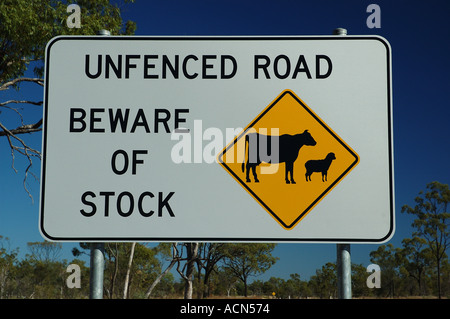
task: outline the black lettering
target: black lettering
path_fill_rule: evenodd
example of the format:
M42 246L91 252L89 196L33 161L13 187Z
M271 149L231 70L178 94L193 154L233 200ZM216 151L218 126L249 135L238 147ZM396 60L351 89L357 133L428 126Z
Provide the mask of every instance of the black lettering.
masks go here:
M194 55L188 55L188 56L184 58L182 66L184 76L189 79L195 79L198 75L198 73L189 74L187 70L187 62L191 59L192 59L196 61L199 59Z
M83 132L86 128L86 124L84 120L86 116L86 112L84 109L78 108L71 108L70 111L70 119L69 132ZM74 123L77 122L81 123L81 127L77 128L76 129ZM75 113L81 113L81 117L75 117Z
M92 217L96 212L97 211L96 206L93 202L88 201L86 198L88 196L95 198L96 196L94 195L96 194L91 191L86 191L86 192L82 194L81 199L82 203L92 208L91 212L87 212L83 209L80 210L80 212L83 216L88 217Z
M90 132L99 133L104 133L106 129L102 128L94 128L95 122L101 122L102 119L97 117L95 117L95 113L99 112L103 112L106 110L102 108L92 108L90 111Z
M153 128L155 133L170 133L171 129L178 128L187 121L185 113L189 113L189 109L176 109L170 110L163 108L159 108L153 109L153 114L146 114L145 110L141 108L134 110L130 108L90 108L86 110L82 108L70 108L69 113L69 133L78 133L86 131L92 133L103 133L107 132L116 133L135 133L141 126L144 133L151 133L150 125ZM151 121L147 121L147 116L151 116ZM131 125L127 124L132 121Z
M133 150L133 156L132 163L133 161L132 174L134 175L136 174L136 170L137 164L142 164L145 162L142 160L138 160L137 157L138 154L148 154L148 151L146 150Z
M90 70L89 64L90 66L90 55L85 55L85 73L89 78L94 79L98 78L101 74L102 70L102 55L98 55L97 72L95 75L91 74L89 68Z
M168 125L167 122L170 118L170 113L168 110L164 109L155 109L154 128L154 132L157 133L158 133L158 131L159 123L163 123L166 133L170 133L170 130ZM165 115L165 117L164 118L160 118L160 113L164 113Z
M133 211L134 207L134 202L133 195L129 192L125 191L125 192L120 193L117 199L117 201L116 205L118 214L123 217L127 217L131 215ZM125 197L126 195L129 199L129 207L128 211L123 211L122 208L122 198Z
M170 61L166 55L163 55L162 64L162 78L166 80L166 76L167 72L166 71L167 67L169 68L171 73L174 78L174 79L178 79L179 75L179 55L175 55L175 66L172 65Z
M202 58L202 78L205 79L216 79L217 77L217 75L215 75L207 74L207 69L211 69L215 66L212 64L207 64L207 60L210 59L216 59L217 56L215 55L203 55Z
M111 160L111 167L114 173L118 175L122 175L123 174L127 171L129 163L129 161L127 153L123 150L119 149L113 153ZM118 155L123 155L124 161L123 167L121 170L117 169L116 161Z
M171 217L175 217L175 216L168 202L172 196L173 196L174 192L171 192L163 199L162 195L163 196L162 192L159 192L158 201L158 216L161 217L162 217L162 213L163 207L167 207L166 208L168 212Z
M125 71L125 78L127 79L129 78L130 70L130 69L135 68L136 68L136 64L131 64L130 61L132 59L139 59L140 57L140 55L126 55Z
M300 72L305 72L309 80L310 78L311 80L311 74L307 65L304 55L300 55L295 68L292 79L296 79L297 78L297 74ZM304 65L303 67L301 66Z
M270 79L270 77L269 73L267 69L270 64L270 59L268 56L264 55L255 55L254 59L254 78L257 79L259 78L259 74L258 70L261 69L262 69L266 78L266 79ZM260 64L259 60L264 60L265 62L264 64Z
M328 56L324 55L317 55L316 58L316 78L319 79L323 79L329 77L332 71L332 62L330 58ZM326 73L322 74L321 75L320 69L321 71L320 64L320 60L326 60L326 61L328 65L328 69Z
M158 75L154 74L148 74L148 69L153 69L155 68L155 64L149 64L149 59L157 59L158 57L158 55L144 55L144 78L147 79L152 79L150 78L157 79L158 77Z
M116 210L119 215L123 217L129 217L134 212L135 202L133 194L127 191L122 192L115 198L115 192L111 191L100 191L98 195L104 197L104 217L110 217L110 202L116 201ZM156 197L151 191L144 191L139 196L137 202L137 207L141 216L145 217L149 217L153 216L156 210L151 209L152 199ZM84 217L91 217L95 215L97 211L96 203L91 199L96 198L96 194L91 191L87 191L82 194L81 199L83 204L90 207L90 211L86 211L85 209L81 209L80 212ZM169 201L176 192L171 192L166 196L164 196L163 192L158 192L158 217L163 217L164 208L171 217L176 217L171 207ZM144 206L144 202L147 196L150 200L149 204Z
M113 113L113 109L108 109L109 113L111 131L113 134L116 130L117 124L120 123L120 125L122 133L125 133L126 131L130 109L126 108L128 109L125 109L125 113L123 116L122 109L117 109L115 114Z
M175 129L179 128L179 123L185 123L186 121L186 119L185 118L181 118L179 117L179 113L189 113L189 109L175 109L175 122L174 127Z
M102 76L104 59L104 79L116 78L119 79L129 79L131 75L132 69L139 69L144 79L166 79L168 78L179 79L180 75L180 55L156 55L147 54L142 56L138 54L131 54L112 56L109 54L101 55L97 55L97 61L96 65L91 65L91 54L85 54L85 73L88 78L92 79L96 79ZM219 79L219 71L214 72L214 69L219 67L218 55L207 55L197 56L193 54L182 57L181 68L184 78L189 79L196 79L200 74L202 79ZM236 59L231 55L220 55L220 79L231 79L236 75L238 66ZM270 64L270 60L268 56L258 54L255 58L255 79L259 76L258 72L261 68L266 78L270 78L267 68ZM201 60L201 72L200 65L194 62Z
M100 196L104 196L105 198L104 216L107 217L109 216L109 198L110 196L114 196L116 194L113 192L100 192L99 194Z
M229 55L224 55L222 56L221 57L221 79L229 79L234 77L237 71L237 63L234 57ZM225 71L225 65L227 60L232 62L232 68L230 73L226 74Z
M138 200L138 209L141 215L145 217L149 217L153 215L154 211L152 210L148 211L150 212L145 212L142 206L143 206L142 202L143 202L144 197L148 196L151 198L155 197L154 196L153 193L146 191L141 194Z
M285 79L289 76L290 72L290 62L289 58L285 55L280 55L276 57L274 61L274 71L277 78L281 79ZM282 58L284 60L286 65L286 69L284 74L281 74L279 71L279 62Z
M109 74L110 70L109 67L111 67L116 75L116 77L120 79L122 75L122 55L118 55L118 67L116 67L110 56L111 55L106 55L105 60L105 78L109 78Z
M137 113L136 117L130 132L133 133L135 132L137 126L143 126L145 129L146 133L150 133L150 131L143 109L139 109Z

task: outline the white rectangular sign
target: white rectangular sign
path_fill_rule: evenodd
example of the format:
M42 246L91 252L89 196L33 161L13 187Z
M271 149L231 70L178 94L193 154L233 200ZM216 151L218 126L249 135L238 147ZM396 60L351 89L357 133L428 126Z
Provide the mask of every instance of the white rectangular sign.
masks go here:
M51 241L253 241L292 242L385 242L394 234L394 200L392 138L391 56L389 42L378 36L239 37L78 37L61 36L51 40L46 47L46 63L40 225L41 234ZM258 149L256 160L252 162L253 149ZM270 146L263 155L261 145Z

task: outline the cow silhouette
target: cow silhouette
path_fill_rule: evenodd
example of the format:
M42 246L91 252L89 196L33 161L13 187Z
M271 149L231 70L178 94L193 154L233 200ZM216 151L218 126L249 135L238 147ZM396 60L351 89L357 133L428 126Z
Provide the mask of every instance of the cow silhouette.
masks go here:
M249 175L251 169L256 183L259 182L256 171L256 167L262 162L273 164L276 163L285 163L285 180L287 184L295 184L293 171L294 163L298 157L300 148L305 145L312 146L316 145L316 142L308 131L307 129L303 133L292 135L286 134L279 136L274 139L273 136L270 136L257 133L250 133L245 136L245 144L246 156L242 165L242 172L246 171L246 181L247 183L251 182ZM273 141L278 141L278 154L272 154L272 149L276 149L276 146L271 145ZM290 174L290 179L288 178L288 174ZM266 151L262 151L265 147Z
M330 166L332 161L336 159L335 154L331 152L327 154L326 158L321 160L310 160L305 163L306 173L305 172L306 181L311 181L311 174L314 172L321 172L322 174L322 182L327 181L327 172Z

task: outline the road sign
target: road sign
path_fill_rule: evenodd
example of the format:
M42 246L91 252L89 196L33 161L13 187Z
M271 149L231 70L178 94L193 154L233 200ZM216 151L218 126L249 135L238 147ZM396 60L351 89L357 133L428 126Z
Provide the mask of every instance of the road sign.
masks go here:
M318 37L79 37L60 36L53 39L47 44L44 108L43 152L41 186L40 231L46 239L62 241L175 241L370 242L384 242L392 236L394 229L391 80L390 47L385 39L376 36Z
M227 146L219 157L219 161L240 184L286 229L291 229L329 192L357 165L359 159L357 154L298 97L291 90L286 90L264 109L231 144ZM267 135L268 128L276 128L277 132L274 140L272 135ZM258 165L265 166L261 170L262 176L257 177L256 169ZM261 150L268 145L272 147L270 154ZM256 153L256 161L251 162L252 150ZM265 162L260 162L264 156L272 155ZM242 159L246 160L245 164L237 163L236 159ZM320 173L321 176L310 177L315 173ZM254 174L252 183L250 172ZM283 163L285 168L279 168ZM289 159L289 151L292 155Z

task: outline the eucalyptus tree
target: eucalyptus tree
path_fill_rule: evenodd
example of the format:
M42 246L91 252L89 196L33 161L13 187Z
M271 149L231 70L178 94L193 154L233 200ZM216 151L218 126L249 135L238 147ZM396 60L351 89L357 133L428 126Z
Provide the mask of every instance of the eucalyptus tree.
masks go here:
M448 211L450 200L450 192L449 185L434 181L426 185L427 191L425 192L421 191L414 201L416 203L414 207L406 205L402 206L402 211L415 216L416 217L412 223L412 227L416 229L412 236L424 238L434 258L437 274L437 283L438 297L441 298L441 269L443 261L446 261L448 257L446 252L450 245L450 230L449 232L450 214Z
M67 7L74 1L42 0L1 0L0 5L0 136L6 138L8 142L12 159L12 168L16 171L14 161L17 154L24 156L26 165L24 172L24 186L30 197L32 197L27 187L27 177L33 174L32 168L34 159L41 159L40 145L34 145L30 142L29 134L42 131L42 115L44 75L44 64L45 46L50 39L59 35L95 35L100 29L108 29L112 35L127 34L133 34L136 28L135 23L131 21L123 22L119 6L107 0L77 0L76 5L79 10L79 18L82 22L76 27L68 21L72 13ZM125 0L125 2L132 2L135 0Z
M274 265L278 258L272 256L272 252L276 245L277 244L261 243L243 243L241 244L229 244L228 251L225 259L224 260L225 268L235 275L244 285L244 296L247 297L248 291L247 286L249 277L261 274L268 270L273 265Z

